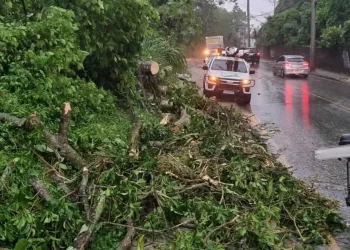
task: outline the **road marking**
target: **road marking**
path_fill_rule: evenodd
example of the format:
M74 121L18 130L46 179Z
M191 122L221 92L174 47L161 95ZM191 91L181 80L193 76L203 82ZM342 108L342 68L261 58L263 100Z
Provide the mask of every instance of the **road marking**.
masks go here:
M348 111L350 111L350 107L348 107L344 105L340 104L326 98L313 93L309 92L309 95L312 95L316 97L326 101L337 106L342 108ZM293 86L297 89L299 90L303 90L301 88Z

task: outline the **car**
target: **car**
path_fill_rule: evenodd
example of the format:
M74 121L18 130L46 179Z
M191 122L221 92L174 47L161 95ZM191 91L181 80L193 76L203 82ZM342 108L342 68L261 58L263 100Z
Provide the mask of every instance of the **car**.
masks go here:
M255 73L255 70L250 70L250 66L244 59L236 57L218 56L213 56L203 68L205 72L203 82L203 92L204 96L209 97L215 96L228 95L237 100L239 104L247 105L250 104L251 98L251 88L255 86L255 80L251 79L250 75Z
M302 55L282 55L276 62L273 67L273 75L279 75L284 78L290 75L300 75L306 78L308 77L310 70L309 64Z
M260 60L260 54L257 49L258 48L249 47L251 48L243 48L239 50L243 50L242 54L243 52L242 58L247 62L259 64Z

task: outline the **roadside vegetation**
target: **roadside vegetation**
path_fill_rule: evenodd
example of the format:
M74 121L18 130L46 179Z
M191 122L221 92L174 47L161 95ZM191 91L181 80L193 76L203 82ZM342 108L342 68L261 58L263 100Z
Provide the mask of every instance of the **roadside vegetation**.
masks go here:
M276 9L277 14L267 18L267 22L263 25L259 33L258 44L266 46L272 45L307 46L310 44L310 29L311 25L310 20L311 6L310 2L296 0L292 1L288 1L280 1ZM329 48L349 48L350 46L349 40L350 32L350 5L349 1L341 0L342 1L322 0L317 1L316 14L316 19L317 35L316 39L318 47Z
M34 249L41 250L64 249L125 250L136 244L138 249L144 249L153 239L158 249L285 249L289 248L312 249L314 245L326 243L331 232L344 226L336 210L337 203L318 194L310 187L293 177L268 151L264 142L238 110L223 108L213 101L199 96L197 87L186 76L186 63L184 52L202 33L200 16L193 14L196 1L99 0L89 1L24 1L1 1L0 8L0 220L0 248L17 250ZM140 62L150 59L157 61L160 67L159 73L154 76L145 74L138 69Z

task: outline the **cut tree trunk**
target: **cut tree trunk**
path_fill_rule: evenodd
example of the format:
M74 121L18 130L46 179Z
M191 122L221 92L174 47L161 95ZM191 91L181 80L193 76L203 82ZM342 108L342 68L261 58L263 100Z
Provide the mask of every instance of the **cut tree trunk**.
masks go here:
M140 64L140 70L142 74L147 75L156 75L159 71L159 64L157 62L150 60L146 61L145 61Z

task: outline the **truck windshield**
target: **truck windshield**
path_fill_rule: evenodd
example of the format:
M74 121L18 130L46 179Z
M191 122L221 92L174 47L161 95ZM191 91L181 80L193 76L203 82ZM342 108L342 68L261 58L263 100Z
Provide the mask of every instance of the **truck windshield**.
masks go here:
M244 62L242 61L229 60L219 59L215 59L211 67L212 71L213 70L230 71L243 73L247 73L247 68Z
M246 53L256 53L257 52L256 48L251 48L247 49L248 52Z
M212 43L214 44L207 44L207 48L210 49L216 49L221 47L220 44Z

